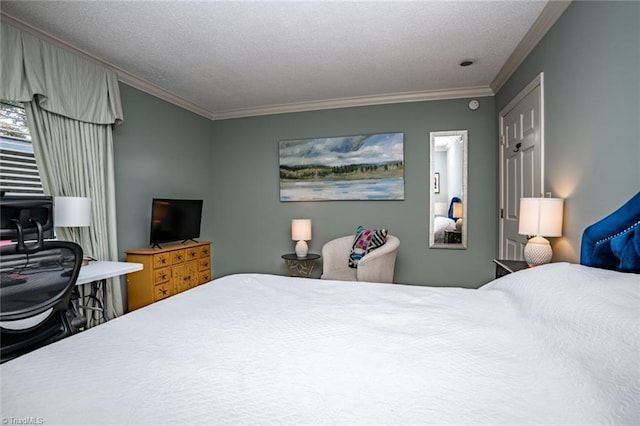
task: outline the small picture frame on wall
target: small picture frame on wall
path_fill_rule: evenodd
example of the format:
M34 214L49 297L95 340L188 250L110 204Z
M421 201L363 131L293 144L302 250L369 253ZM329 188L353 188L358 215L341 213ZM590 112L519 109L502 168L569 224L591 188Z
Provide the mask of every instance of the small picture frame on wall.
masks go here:
M433 190L434 194L439 194L440 192L440 174L439 172L435 172L433 178Z

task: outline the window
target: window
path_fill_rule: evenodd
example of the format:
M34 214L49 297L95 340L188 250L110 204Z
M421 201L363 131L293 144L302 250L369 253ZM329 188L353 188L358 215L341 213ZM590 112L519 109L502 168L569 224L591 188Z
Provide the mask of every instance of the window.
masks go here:
M0 192L5 195L39 195L44 193L34 154L24 108L21 104L2 101L0 105Z

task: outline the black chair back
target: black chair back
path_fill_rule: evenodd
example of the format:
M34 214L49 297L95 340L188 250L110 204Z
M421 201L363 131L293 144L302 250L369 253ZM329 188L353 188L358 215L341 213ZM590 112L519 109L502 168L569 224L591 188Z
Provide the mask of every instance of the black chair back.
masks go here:
M42 241L33 245L17 244L0 247L0 362L4 362L22 354L65 337L76 331L78 322L73 320L77 315L71 308L71 300L82 263L83 253L81 247L77 244L65 241Z

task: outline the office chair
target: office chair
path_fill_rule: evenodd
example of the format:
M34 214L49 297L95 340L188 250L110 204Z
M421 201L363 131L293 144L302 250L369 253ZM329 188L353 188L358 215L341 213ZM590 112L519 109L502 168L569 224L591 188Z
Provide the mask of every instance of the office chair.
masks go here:
M16 222L17 243L0 247L0 363L4 362L73 334L86 325L86 319L79 314L72 301L76 281L82 264L83 252L80 246L72 242L62 241L43 241L41 226L36 222L38 229L38 240L34 243L28 244L24 242L22 226Z

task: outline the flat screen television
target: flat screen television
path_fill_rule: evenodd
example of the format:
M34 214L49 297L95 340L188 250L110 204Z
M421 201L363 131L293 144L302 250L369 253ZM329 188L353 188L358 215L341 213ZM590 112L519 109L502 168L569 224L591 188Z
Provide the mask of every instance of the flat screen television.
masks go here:
M18 236L16 221L22 226L24 240L31 240L38 239L38 229L35 220L41 225L43 239L54 238L54 218L53 197L49 196L6 196L0 197L0 240L9 240L16 241Z
M202 214L203 200L171 199L158 199L154 198L152 202L150 241L152 247L157 246L161 243L180 241L185 242L200 237L201 219Z

